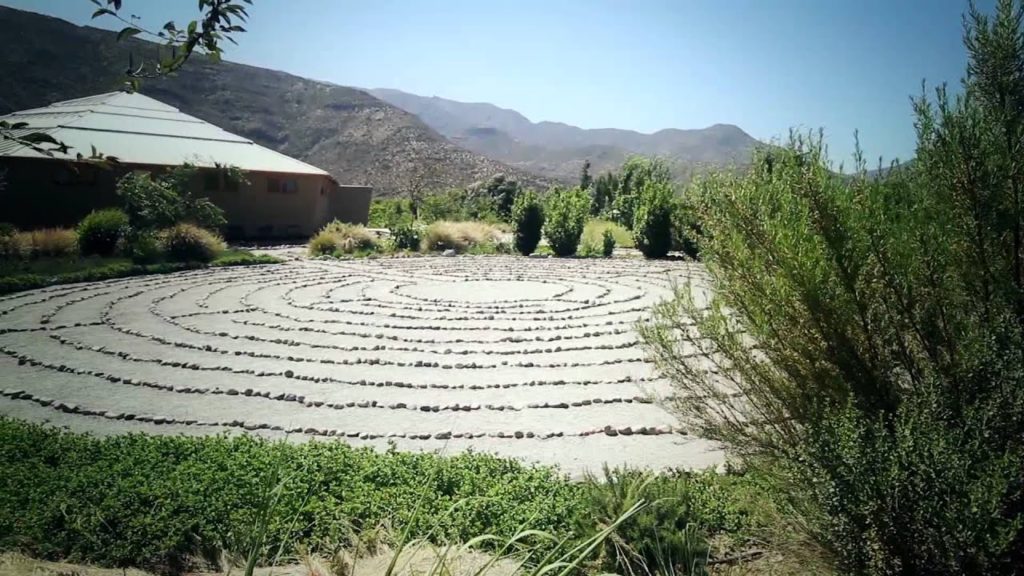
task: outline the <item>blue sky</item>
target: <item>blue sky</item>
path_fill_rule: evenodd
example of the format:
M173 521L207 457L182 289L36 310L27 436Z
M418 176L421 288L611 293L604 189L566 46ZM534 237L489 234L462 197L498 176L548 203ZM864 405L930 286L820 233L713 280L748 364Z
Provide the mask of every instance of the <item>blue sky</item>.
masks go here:
M921 81L958 83L964 68L961 15L968 6L964 0L254 0L247 32L227 49L227 59L351 86L392 88L464 101L489 102L521 112L532 120L559 121L587 128L614 127L650 132L665 128L700 128L716 123L733 123L763 141L784 136L790 128L824 128L834 161L848 161L856 128L869 157L906 158L914 153L914 131L909 97L920 93ZM195 15L196 0L124 0L124 12L140 15L144 24L157 28L172 18L180 24ZM0 0L1 4L58 16L79 24L87 24L94 7L88 0ZM98 18L91 24L116 29L117 22ZM982 9L990 7L993 0L981 0Z

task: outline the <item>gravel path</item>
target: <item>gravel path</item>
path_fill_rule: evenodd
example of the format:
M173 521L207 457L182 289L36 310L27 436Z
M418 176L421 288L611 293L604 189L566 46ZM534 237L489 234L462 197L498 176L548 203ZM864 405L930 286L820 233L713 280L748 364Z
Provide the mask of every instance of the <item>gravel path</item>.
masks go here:
M43 289L0 298L0 413L96 433L145 432L199 434L245 432L275 437L332 439L383 448L392 442L401 450L484 451L558 466L575 475L605 463L652 467L703 467L720 463L723 457L710 443L687 435L656 401L671 389L654 375L637 344L632 324L668 293L671 279L702 281L703 271L693 264L625 259L577 260L466 256L340 261L293 259L282 265L204 270Z

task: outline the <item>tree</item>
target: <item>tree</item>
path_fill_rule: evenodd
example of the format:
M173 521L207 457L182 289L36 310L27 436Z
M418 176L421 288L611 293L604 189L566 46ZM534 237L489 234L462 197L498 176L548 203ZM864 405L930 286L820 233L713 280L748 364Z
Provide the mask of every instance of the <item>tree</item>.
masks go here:
M623 165L618 180L618 184L612 204L613 220L626 227L632 227L638 193L650 182L669 184L672 180L671 172L666 162L659 158L648 158L637 156L632 156Z
M597 177L591 190L591 215L596 216L602 215L611 210L616 191L618 187L618 175L614 172L607 172Z
M504 175L498 174L491 178L483 187L483 192L493 200L499 217L506 222L511 218L511 214L513 203L520 192L520 188L517 181L506 178Z
M590 172L591 164L588 158L586 159L581 169L579 187L583 190L589 190L593 182Z
M133 232L166 228L182 222L189 222L205 228L215 228L225 224L225 219L222 210L206 198L196 198L191 193L191 184L196 174L195 168L189 165L183 165L158 176L142 171L131 172L120 179L117 185L117 193L121 198Z
M721 442L750 466L767 470L787 488L782 492L811 537L829 551L843 574L1014 574L1024 562L1024 320L1021 315L1024 282L1018 272L1023 257L1017 236L1024 220L1019 194L1024 176L1023 135L1019 124L1024 98L1024 10L1018 0L999 0L992 19L972 8L964 23L969 62L962 95L952 99L944 87L914 100L918 144L915 162L873 179L858 155L858 175L851 180L831 172L820 137L793 135L786 147L758 152L748 174L711 174L695 186L703 231L699 246L712 280L709 301L685 288L659 307L640 333L647 351L676 388L674 408L704 436Z

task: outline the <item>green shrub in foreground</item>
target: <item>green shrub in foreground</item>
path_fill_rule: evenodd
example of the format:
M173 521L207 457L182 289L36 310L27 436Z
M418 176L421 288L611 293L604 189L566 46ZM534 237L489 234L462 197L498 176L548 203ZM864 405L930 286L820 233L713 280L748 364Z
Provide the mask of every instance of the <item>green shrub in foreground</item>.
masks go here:
M96 438L9 420L0 420L0 460L5 466L0 478L0 549L19 549L34 556L115 566L182 567L188 554L215 554L232 532L237 533L249 527L268 478L284 478L280 501L269 524L268 543L286 543L285 555L294 553L294 543L345 542L353 529L372 528L385 519L393 526L409 526L412 537L424 537L433 528L432 539L464 541L488 532L507 539L529 521L529 527L565 535L582 510L579 488L548 468L533 468L488 455L465 454L454 457L357 449L340 442L275 443L250 437L183 437L132 435ZM447 512L456 501L463 504Z
M563 189L555 188L550 192L545 209L545 220L543 226L543 232L553 252L559 256L571 256L576 253L589 212L590 198L585 191L578 189Z
M395 250L419 250L421 242L421 228L412 223L402 223L390 229L390 234L392 245Z
M602 234L602 255L605 257L612 257L616 244L616 241L613 232L609 229L605 229Z
M82 255L88 255L111 256L117 249L119 244L125 237L129 229L129 217L122 209L110 208L92 212L84 217L77 226L78 241L79 249Z
M516 197L512 207L512 219L514 230L514 244L516 251L525 256L532 254L540 241L545 218L543 207L537 194L530 189Z
M635 208L632 230L633 238L637 248L646 258L661 258L667 255L672 245L672 220L675 203L674 195L671 185L667 183L651 181L646 183L640 191Z

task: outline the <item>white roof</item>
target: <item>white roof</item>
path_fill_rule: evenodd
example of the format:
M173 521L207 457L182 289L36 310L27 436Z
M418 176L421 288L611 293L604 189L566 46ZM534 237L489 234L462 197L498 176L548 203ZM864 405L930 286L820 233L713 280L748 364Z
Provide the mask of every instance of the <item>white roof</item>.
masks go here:
M186 163L201 167L212 167L216 164L234 166L243 170L301 174L329 175L326 171L261 146L248 139L231 133L142 94L123 92L114 92L51 104L47 107L21 111L0 118L12 124L25 122L29 127L17 131L19 135L42 131L71 147L67 154L54 153L55 158L75 159L78 153L88 157L94 148L105 156L112 156L126 164L161 165L179 165ZM33 157L45 158L46 156L11 140L0 141L0 156Z

